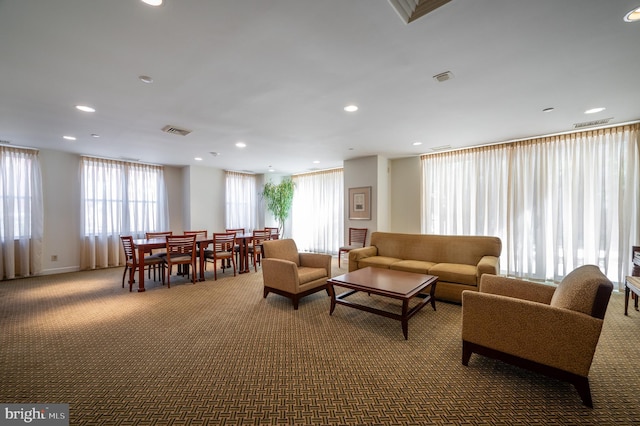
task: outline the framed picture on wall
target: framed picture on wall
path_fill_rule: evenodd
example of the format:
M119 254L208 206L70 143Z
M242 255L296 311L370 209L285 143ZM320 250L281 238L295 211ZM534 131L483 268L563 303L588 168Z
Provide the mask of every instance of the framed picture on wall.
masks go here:
M349 220L371 220L371 187L370 187L349 188Z

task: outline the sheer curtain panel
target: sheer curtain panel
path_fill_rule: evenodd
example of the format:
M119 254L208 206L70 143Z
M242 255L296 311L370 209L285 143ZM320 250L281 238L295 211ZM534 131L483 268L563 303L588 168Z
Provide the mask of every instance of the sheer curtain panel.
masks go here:
M9 279L36 275L41 272L42 264L43 224L44 220L41 170L39 162L38 151L0 146L0 195L2 202L0 206L0 234L1 240L0 251L0 274L3 279Z
M336 254L344 239L344 187L343 168L296 175L292 177L295 186L292 208L292 237L296 242L298 249L302 251Z
M256 176L252 174L226 171L225 184L225 197L226 201L225 216L226 229L234 229L243 228L248 232L258 227L257 183Z
M169 222L168 213L168 204L162 166L133 163L81 156L81 269L93 269L121 265L124 261L120 244L120 235L130 235L136 238L144 238L147 232L167 231Z
M540 280L558 280L577 267L586 264L595 264L613 281L623 283L630 270L630 249L640 242L639 210L640 186L640 155L639 124L629 125L553 136L506 144L422 157L423 198L422 203L422 230L426 233L497 235L503 242L502 269L507 275Z

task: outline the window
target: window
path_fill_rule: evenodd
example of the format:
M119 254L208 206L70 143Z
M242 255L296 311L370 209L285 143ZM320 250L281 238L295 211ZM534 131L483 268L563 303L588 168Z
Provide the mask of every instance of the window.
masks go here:
M230 171L226 171L225 186L226 211L225 212L226 229L234 229L243 228L248 231L258 228L257 193L257 184L255 175Z
M32 150L11 148L2 146L0 152L0 234L3 255L0 261L0 271L2 279L13 278L17 276L27 276L39 273L41 269L41 258L43 230L42 180L37 150Z
M119 235L131 235L135 238L143 238L146 232L164 231L168 229L168 207L166 197L163 168L158 166L85 157L81 157L82 189L82 221L83 255L82 268L106 267L119 264ZM94 240L86 240L91 236Z
M630 269L630 250L640 236L638 194L640 190L639 124L548 137L514 143L477 148L444 154L422 156L423 186L422 231L426 233L495 235L502 239L501 269L509 275L540 280L558 280L577 267L586 264L595 264L613 281L622 282Z
M344 239L344 187L343 168L296 175L292 177L295 187L292 208L292 236L300 251L307 251L336 254Z

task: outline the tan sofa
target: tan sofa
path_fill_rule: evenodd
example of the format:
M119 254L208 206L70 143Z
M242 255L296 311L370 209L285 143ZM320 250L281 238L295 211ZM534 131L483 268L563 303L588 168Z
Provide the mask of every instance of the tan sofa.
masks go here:
M477 290L482 274L499 274L499 258L502 246L500 238L484 236L457 236L372 232L370 246L349 251L349 272L370 266L439 276L436 292L436 299L460 303L463 290Z

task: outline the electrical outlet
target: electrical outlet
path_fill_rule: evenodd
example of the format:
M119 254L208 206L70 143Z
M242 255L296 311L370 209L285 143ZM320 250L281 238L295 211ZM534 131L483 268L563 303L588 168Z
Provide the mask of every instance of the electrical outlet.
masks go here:
M58 260L58 256L56 255L52 255L51 257L51 261L56 261Z

